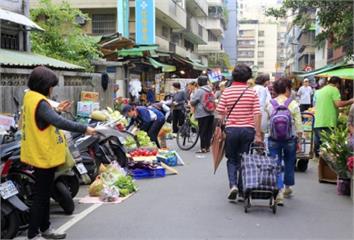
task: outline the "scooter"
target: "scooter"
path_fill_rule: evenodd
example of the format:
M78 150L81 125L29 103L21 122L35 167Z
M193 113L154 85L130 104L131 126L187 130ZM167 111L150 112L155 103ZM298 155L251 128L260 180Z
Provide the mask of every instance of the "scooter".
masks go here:
M5 177L1 177L0 191L1 199L1 239L11 239L15 237L19 231L24 230L28 228L29 212L29 208L24 202L20 200L18 190L13 182ZM7 170L5 168L5 163L1 163L1 173Z

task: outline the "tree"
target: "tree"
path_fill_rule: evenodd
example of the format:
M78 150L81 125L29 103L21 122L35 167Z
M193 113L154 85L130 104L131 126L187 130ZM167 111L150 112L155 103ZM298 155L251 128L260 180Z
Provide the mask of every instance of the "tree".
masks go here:
M323 31L317 35L315 41L317 46L323 45L326 40L330 40L335 48L343 47L343 49L346 53L348 58L352 58L353 50L353 0L342 0L338 1L332 0L284 0L281 7L279 9L273 8L267 9L266 15L278 18L282 18L286 17L289 10L295 17L293 23L301 27L308 28L313 21L311 21L311 14L308 13L317 10L317 19L320 25L323 29Z
M78 9L74 9L67 2L63 2L57 5L53 4L51 0L40 0L40 5L38 8L31 10L31 18L45 30L44 32L31 32L32 48L33 52L82 66L89 71L93 70L91 63L91 60L100 57L100 52L98 46L94 39L84 33L80 26L76 21L77 18L82 18L88 21L88 16L84 14Z

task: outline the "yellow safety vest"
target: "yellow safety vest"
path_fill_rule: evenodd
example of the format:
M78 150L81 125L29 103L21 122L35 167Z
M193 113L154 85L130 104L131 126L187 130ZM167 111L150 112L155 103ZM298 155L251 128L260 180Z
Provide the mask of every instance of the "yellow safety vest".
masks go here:
M28 91L24 97L22 116L22 126L21 149L21 161L32 166L45 169L56 167L64 163L65 157L66 141L62 132L51 124L46 129L39 129L36 123L35 116L36 110L41 100L46 100L47 98L43 95L34 91Z

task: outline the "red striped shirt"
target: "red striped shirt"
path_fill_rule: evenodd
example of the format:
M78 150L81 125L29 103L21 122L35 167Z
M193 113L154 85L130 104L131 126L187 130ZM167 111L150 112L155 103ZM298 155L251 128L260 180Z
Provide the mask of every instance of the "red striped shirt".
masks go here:
M260 106L259 99L254 89L248 89L243 95L237 104L232 111L226 123L226 127L250 127L255 128L254 115L261 114L260 110ZM217 111L222 115L227 116L235 102L243 92L247 86L246 84L235 82L230 87L226 88L220 98L219 103L217 107Z

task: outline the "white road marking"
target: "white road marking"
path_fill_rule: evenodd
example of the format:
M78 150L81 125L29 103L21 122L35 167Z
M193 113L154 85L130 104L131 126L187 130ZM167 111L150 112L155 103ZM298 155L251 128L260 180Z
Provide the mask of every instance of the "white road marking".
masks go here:
M102 205L102 203L96 203L91 206L83 211L75 215L75 217L71 219L67 222L61 226L55 231L57 232L65 232L70 228L80 221L95 210L96 209Z

